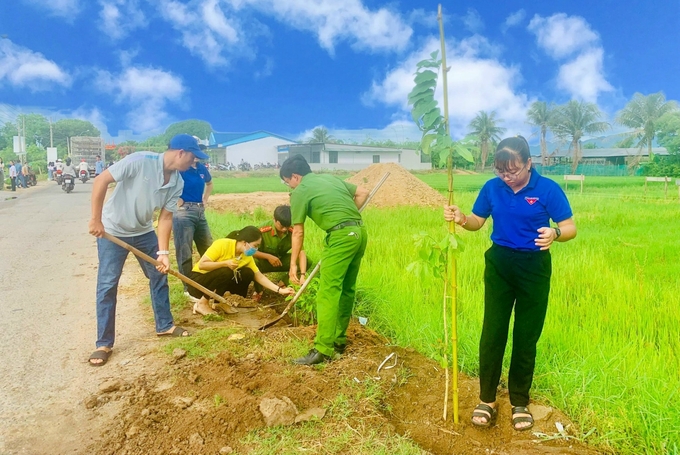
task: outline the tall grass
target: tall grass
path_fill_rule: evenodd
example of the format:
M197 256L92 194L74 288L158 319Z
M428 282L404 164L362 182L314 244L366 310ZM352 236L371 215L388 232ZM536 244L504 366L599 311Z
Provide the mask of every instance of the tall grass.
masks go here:
M675 186L664 201L663 186L649 187L647 197L643 197L643 178L587 177L584 193L569 189L569 195L579 232L576 240L552 246L553 276L548 315L539 347L533 394L564 410L586 432L595 427L596 431L588 440L623 454L680 454L680 284L680 240L677 228L680 207ZM412 236L422 231L439 238L445 233L441 210L411 207L384 209L368 207L363 215L369 232L369 245L359 276L359 299L355 313L369 318L369 325L390 337L395 343L416 348L428 356L437 357L443 342L440 309L442 287L437 278L420 283L404 270L416 257ZM489 247L490 221L480 232L461 232L465 247L458 260L460 368L470 375L478 370L478 342L481 329L483 296L483 251ZM487 176L457 176L457 203L467 213ZM209 220L215 232L224 232L250 221L245 217L212 214ZM306 250L318 259L324 234L311 223L306 228ZM420 178L440 190L439 174L420 174Z

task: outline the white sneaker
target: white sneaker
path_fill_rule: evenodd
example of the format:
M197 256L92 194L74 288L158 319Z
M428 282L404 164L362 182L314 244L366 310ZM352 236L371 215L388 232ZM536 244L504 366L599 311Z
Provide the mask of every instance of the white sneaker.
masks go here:
M190 295L188 291L184 291L185 298L186 296L191 302L195 303L199 301L200 299L194 297Z

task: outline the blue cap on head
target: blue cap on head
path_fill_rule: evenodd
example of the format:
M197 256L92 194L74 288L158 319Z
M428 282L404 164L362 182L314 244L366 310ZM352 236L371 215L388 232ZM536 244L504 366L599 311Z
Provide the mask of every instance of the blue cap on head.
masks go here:
M203 159L209 159L209 157L206 153L201 150L197 141L193 136L186 134L178 134L171 139L169 145L169 149L174 150L182 150L190 152L194 154L196 158Z

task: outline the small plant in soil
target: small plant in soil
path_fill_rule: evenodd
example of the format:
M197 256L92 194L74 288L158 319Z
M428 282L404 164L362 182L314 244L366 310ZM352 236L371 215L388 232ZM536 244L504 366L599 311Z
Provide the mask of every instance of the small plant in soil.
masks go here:
M221 405L225 403L225 402L224 398L220 395L219 394L215 394L213 398L213 401L216 408L221 406Z
M315 324L317 319L316 314L316 297L319 286L319 281L318 277L314 277L310 282L304 292L300 295L292 312L293 321L295 326L304 325L311 325ZM296 292L299 290L300 286L292 285ZM293 298L290 296L286 298L287 302Z

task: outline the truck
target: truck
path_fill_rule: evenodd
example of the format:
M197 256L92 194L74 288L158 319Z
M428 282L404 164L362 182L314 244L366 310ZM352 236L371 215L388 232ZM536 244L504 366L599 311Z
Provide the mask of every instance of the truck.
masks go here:
M91 179L95 176L95 167L96 157L100 156L103 162L105 155L105 144L103 139L99 137L76 136L69 139L69 146L70 154L73 164L77 167L83 158L86 160Z

